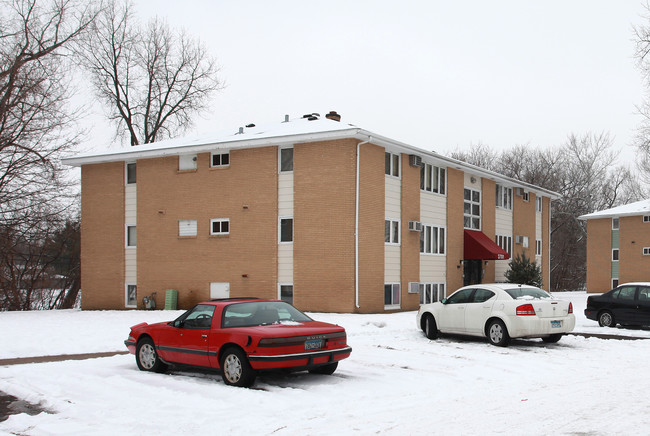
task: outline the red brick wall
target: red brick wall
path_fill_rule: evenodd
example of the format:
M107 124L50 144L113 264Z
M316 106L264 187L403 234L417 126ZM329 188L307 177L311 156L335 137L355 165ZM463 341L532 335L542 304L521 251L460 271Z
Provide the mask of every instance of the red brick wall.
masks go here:
M402 176L401 203L401 252L400 256L401 260L401 309L406 310L417 310L419 307L419 294L415 293L412 294L408 293L408 286L409 282L419 282L420 272L420 232L408 231L408 222L411 220L420 221L420 168L409 165L409 155L402 153L402 167L401 172Z
M611 226L612 228L611 218L605 219L593 219L587 221L587 292L592 293L601 293L611 289Z
M447 227L448 231L447 240L448 244L447 251L447 295L459 288L463 286L463 268L458 268L460 260L464 259L464 216L463 212L464 202L464 172L451 168L447 168Z
M650 223L644 223L642 216L631 216L629 217L621 217L619 221L619 277L620 283L639 281L650 281L650 256L643 256L643 247L650 247Z

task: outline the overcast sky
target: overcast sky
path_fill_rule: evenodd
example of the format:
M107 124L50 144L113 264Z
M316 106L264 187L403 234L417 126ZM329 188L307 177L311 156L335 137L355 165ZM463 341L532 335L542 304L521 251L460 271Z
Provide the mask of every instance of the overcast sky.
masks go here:
M444 154L481 142L499 150L521 143L543 148L563 144L570 133L609 132L623 152L624 161L633 161L632 141L639 118L634 107L640 103L644 90L640 75L634 64L632 24L643 23L644 9L640 0L440 1L381 0L267 1L134 0L137 14L143 21L157 15L201 38L218 60L226 88L215 96L213 109L197 122L191 133L234 128L250 123L282 122L286 113L293 117L313 112L339 111L343 121L403 142ZM111 139L97 126L94 140Z

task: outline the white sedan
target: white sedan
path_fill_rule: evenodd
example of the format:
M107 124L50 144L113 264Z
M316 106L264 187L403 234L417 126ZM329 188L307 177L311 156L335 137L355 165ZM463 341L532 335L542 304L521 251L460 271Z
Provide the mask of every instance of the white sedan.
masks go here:
M481 284L463 287L442 301L421 305L417 315L417 326L422 329L429 339L436 339L439 333L447 333L487 337L491 344L499 346L507 346L511 338L541 338L545 342L553 343L559 341L563 335L573 330L576 322L571 302L556 299L543 290L532 286L513 284Z

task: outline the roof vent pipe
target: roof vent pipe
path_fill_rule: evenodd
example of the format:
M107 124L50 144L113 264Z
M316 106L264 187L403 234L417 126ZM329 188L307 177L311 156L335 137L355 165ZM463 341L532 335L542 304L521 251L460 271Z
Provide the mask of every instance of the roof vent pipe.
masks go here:
M285 114L284 122L289 122L289 115L287 114Z
M243 134L244 132L244 127L239 127L239 130L237 134Z
M340 114L339 114L335 111L330 111L329 113L325 115L326 118L332 120L339 122L340 122L341 118Z

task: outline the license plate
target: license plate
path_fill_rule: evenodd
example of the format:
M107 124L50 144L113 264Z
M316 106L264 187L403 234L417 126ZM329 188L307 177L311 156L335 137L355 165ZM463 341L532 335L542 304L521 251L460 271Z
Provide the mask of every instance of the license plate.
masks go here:
M305 350L309 350L321 348L322 346L323 341L320 339L316 339L318 340L309 340L305 341Z
M562 321L560 320L553 320L555 321L551 321L551 327L554 328L561 328L562 326Z

